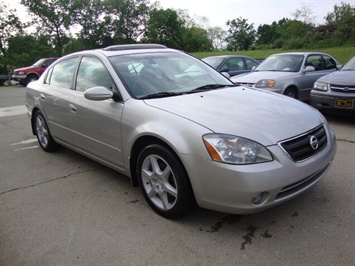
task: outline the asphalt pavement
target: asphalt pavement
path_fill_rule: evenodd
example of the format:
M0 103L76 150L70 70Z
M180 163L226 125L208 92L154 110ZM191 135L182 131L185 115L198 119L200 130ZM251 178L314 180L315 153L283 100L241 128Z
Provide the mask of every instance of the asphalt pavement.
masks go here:
M75 265L271 265L328 265L355 266L355 119L335 116L326 116L337 137L337 152L332 169L320 182L301 196L282 205L254 215L239 216L198 209L186 218L175 221L164 219L153 212L144 200L139 188L132 187L129 179L110 169L65 148L50 154L41 150L31 131L30 124L24 108L25 88L18 86L0 88L0 266Z

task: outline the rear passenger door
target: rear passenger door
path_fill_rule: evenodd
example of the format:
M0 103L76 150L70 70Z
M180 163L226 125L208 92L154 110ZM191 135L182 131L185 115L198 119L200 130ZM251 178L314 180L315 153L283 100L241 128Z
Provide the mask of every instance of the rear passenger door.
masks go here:
M95 86L102 86L110 90L115 90L116 88L110 73L103 63L98 57L92 56L83 56L79 65L75 87L69 98L71 127L73 131L74 146L83 152L109 164L118 168L123 169L123 159L121 145L121 116L124 104L121 102L117 102L112 99L100 101L95 101L89 100L84 97L84 92L88 89Z
M68 59L67 59L60 62L50 69L44 80L43 89L40 96L40 100L43 107L43 112L46 117L47 122L52 135L57 139L68 144L72 144L72 135L71 133L69 115L70 115L69 98L73 84L73 80L76 67L80 57L73 57Z

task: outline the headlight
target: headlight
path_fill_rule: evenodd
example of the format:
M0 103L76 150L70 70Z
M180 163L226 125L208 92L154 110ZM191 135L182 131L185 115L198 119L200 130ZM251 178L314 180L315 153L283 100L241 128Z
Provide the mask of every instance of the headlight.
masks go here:
M24 75L26 73L24 71L20 71L19 74L20 75Z
M273 86L277 83L276 82L275 80L270 80L262 79L264 80L260 80L256 83L255 87L258 88L270 88L275 87Z
M231 135L217 134L210 134L203 136L204 143L212 159L216 161L233 164L250 164L266 162L273 160L272 156L268 150L263 146L253 141L235 136Z
M320 82L315 82L313 88L313 89L323 91L328 91L328 83Z

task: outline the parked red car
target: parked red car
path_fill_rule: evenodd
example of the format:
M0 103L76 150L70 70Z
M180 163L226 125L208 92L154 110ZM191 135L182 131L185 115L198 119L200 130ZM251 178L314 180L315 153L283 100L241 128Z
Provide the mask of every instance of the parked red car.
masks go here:
M21 85L25 86L32 81L36 80L40 79L39 78L48 66L50 66L53 62L57 60L59 58L43 58L41 59L40 59L35 63L31 66L29 66L17 69L14 70L13 78L14 80L19 82Z

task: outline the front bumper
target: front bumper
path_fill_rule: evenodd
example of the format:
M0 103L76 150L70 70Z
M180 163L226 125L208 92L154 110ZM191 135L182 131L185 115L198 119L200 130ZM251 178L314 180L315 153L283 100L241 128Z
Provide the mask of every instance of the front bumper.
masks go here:
M274 158L272 162L250 165L233 165L225 164L199 158L192 158L186 155L184 156L183 160L189 175L197 203L201 207L222 212L236 214L246 214L259 212L282 203L299 195L311 187L321 179L329 170L336 152L336 145L335 134L329 129L327 129L328 144L323 150L312 157L300 162L294 162L276 145L269 148ZM256 198L260 199L256 202Z
M313 92L311 94L310 100L310 104L315 108L319 110L332 110L355 112L355 95L353 94L350 95L338 94L331 95ZM336 100L341 100L351 102L351 107L341 106L336 106Z
M13 80L21 82L26 80L26 75L14 75L12 76Z

